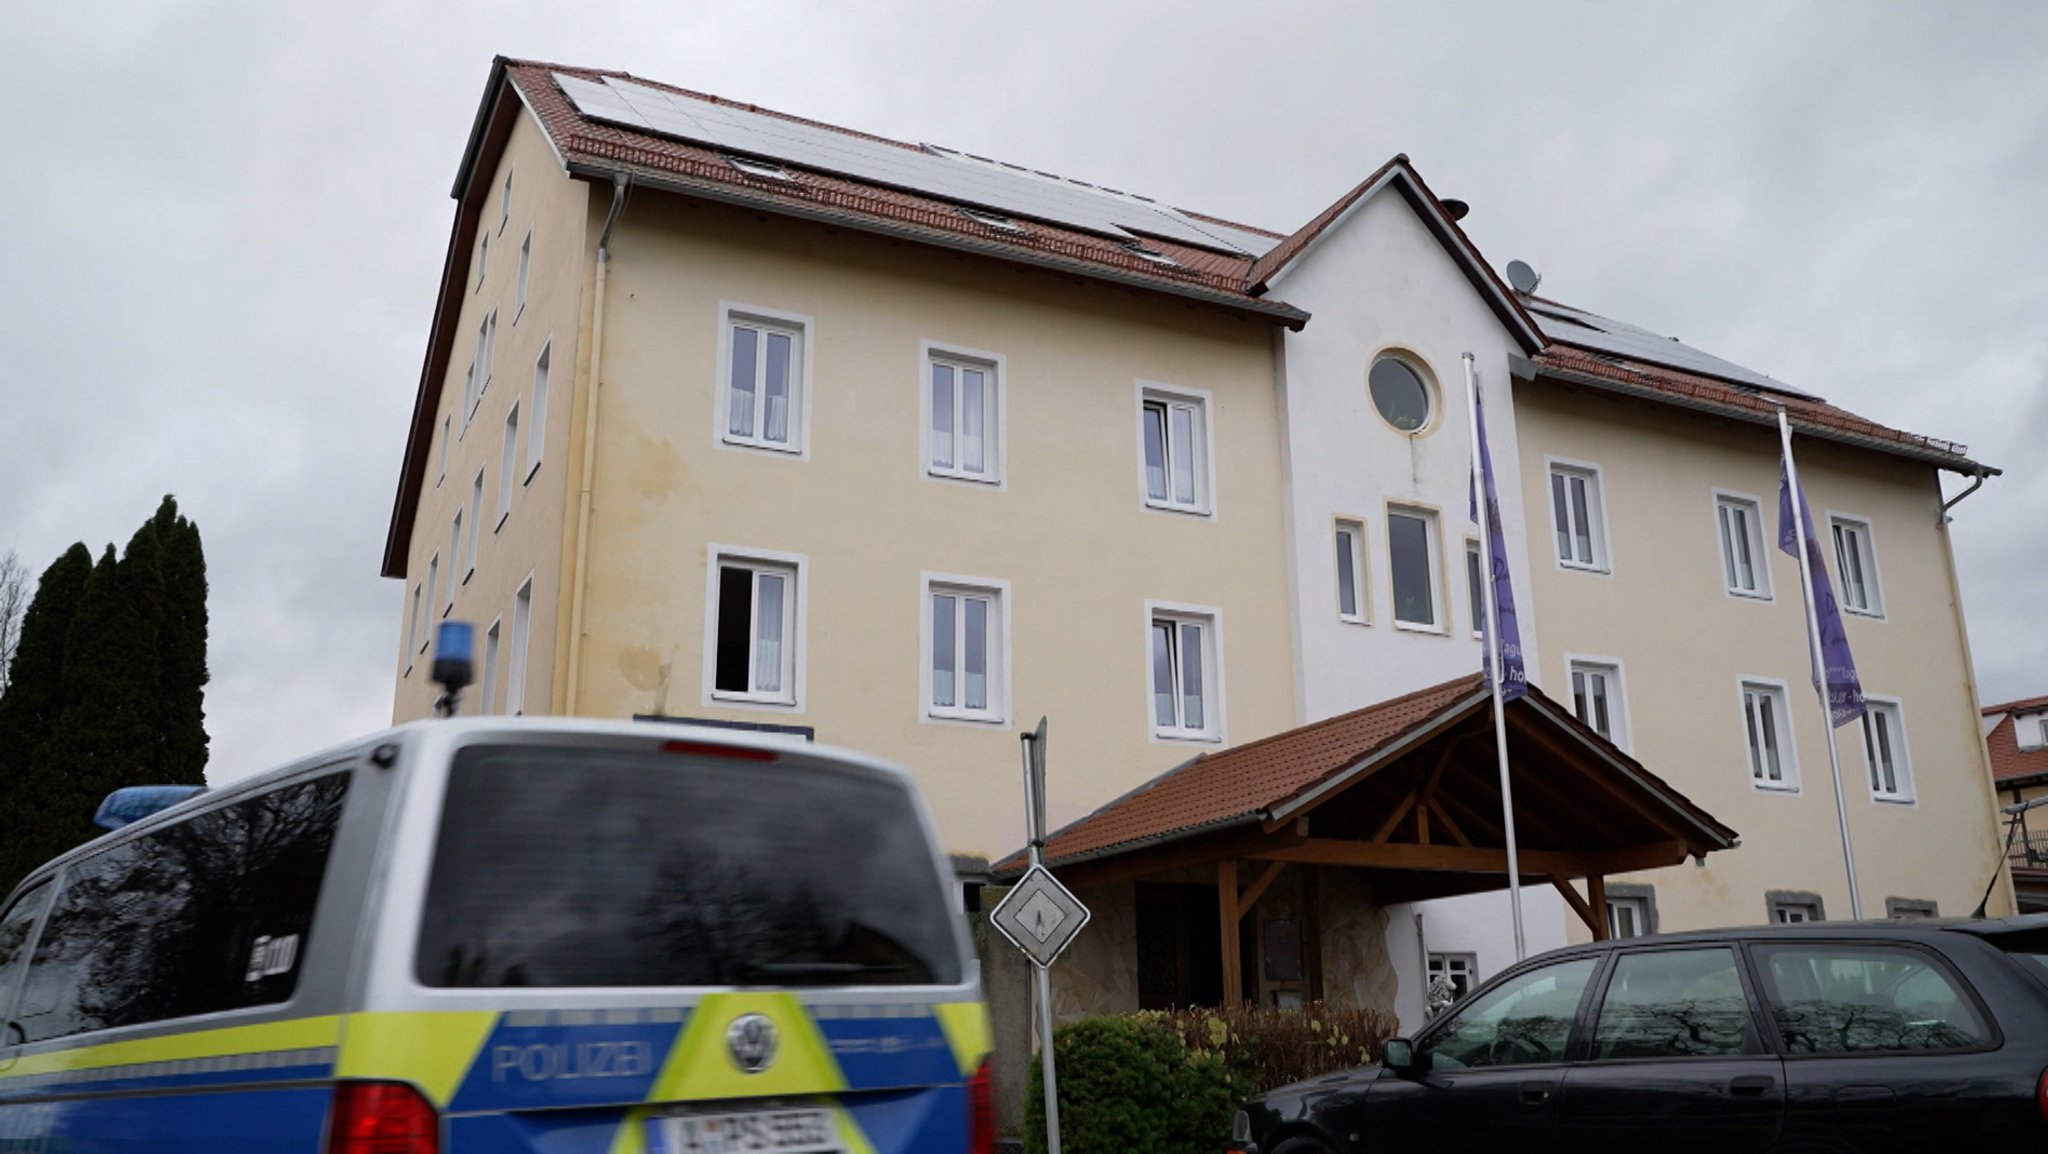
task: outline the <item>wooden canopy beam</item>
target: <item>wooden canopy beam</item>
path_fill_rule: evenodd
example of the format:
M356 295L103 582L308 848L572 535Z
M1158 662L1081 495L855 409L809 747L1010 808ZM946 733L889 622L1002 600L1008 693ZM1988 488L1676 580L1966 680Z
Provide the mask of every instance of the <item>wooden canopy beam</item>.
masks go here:
M1237 900L1238 915L1240 919L1252 910L1263 895L1287 864L1280 861L1273 861L1268 864L1266 868L1256 880L1240 894Z
M1243 856L1257 860L1369 868L1506 874L1508 870L1504 848L1347 841L1312 837L1295 844L1251 848ZM1525 876L1553 874L1571 877L1627 872L1682 863L1687 851L1681 843L1669 842L1609 851L1583 852L1519 849L1518 864Z
M1594 940L1606 940L1607 928L1604 917L1597 915L1587 901L1581 897L1568 879L1557 875L1550 875L1549 881L1592 933Z
M1639 816L1676 837L1684 837L1687 833L1663 807L1650 806L1604 774L1581 771L1577 775ZM1524 718L1517 718L1511 727L1513 732L1541 747L1566 765L1578 768L1586 758L1573 756L1558 740Z

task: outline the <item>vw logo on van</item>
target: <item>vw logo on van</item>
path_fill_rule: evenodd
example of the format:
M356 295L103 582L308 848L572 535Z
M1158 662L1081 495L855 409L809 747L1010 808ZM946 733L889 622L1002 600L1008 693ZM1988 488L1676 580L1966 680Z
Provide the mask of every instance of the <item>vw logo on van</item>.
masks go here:
M777 1054L778 1038L776 1026L766 1017L757 1013L749 1013L736 1018L729 1027L727 1033L728 1048L735 1065L744 1072L751 1074L760 1072L772 1064Z

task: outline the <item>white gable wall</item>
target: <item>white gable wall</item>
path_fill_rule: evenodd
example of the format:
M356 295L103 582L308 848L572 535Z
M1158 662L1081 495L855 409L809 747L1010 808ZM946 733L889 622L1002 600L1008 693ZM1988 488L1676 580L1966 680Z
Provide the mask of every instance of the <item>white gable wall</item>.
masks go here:
M1478 532L1469 515L1470 437L1462 355L1473 352L1488 406L1488 425L1527 667L1533 679L1545 668L1539 659L1508 359L1521 348L1399 191L1388 187L1335 225L1275 284L1273 293L1313 314L1303 332L1282 334L1278 352L1294 601L1298 722L1315 721L1474 671L1481 664L1464 566L1464 544ZM1482 981L1515 960L1505 891L1439 901L1388 907L1388 947L1399 984L1395 1007L1407 1032L1422 1025L1424 952L1474 953ZM1441 634L1415 632L1395 626L1385 516L1389 503L1436 509L1442 574L1437 591ZM1400 348L1427 367L1435 393L1432 420L1418 435L1400 433L1380 418L1370 399L1366 375L1379 352ZM1334 524L1340 517L1364 523L1368 624L1340 620ZM1523 888L1529 953L1565 945L1564 906L1554 890Z

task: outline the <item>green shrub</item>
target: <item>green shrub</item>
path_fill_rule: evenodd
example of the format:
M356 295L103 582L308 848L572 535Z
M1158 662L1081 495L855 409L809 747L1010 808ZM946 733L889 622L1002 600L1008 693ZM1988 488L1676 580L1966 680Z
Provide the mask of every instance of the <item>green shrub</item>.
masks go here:
M1234 1084L1243 1087L1245 1097L1317 1075L1379 1061L1384 1041L1395 1033L1396 1019L1375 1009L1313 1003L1299 1010L1249 1006L1182 1010L1165 1015L1192 1054L1217 1053L1228 1067Z
M1173 1022L1164 1015L1147 1013L1130 1016L1090 1018L1057 1028L1053 1037L1059 1088L1062 1147L1065 1154L1216 1154L1228 1137L1232 1116L1245 1095L1221 1054L1214 1051L1190 1052ZM1025 1148L1029 1154L1045 1154L1045 1125L1038 1060L1034 1062L1027 1098Z

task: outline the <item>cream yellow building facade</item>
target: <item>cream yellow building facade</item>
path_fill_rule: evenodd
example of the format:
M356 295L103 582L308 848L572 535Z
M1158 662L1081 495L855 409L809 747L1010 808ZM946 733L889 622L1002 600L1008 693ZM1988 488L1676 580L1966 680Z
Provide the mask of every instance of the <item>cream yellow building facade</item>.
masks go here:
M1743 837L1709 863L1630 878L1609 893L1617 932L1849 914L1826 750L1808 679L1796 566L1775 548L1777 445L1769 381L1678 383L1666 366L1607 355L1605 379L1548 302L1504 285L1402 157L1285 238L1036 174L998 174L1047 204L1045 220L621 126L625 100L710 101L610 74L499 60L454 189L458 208L383 566L405 589L393 716L427 715L432 627L449 618L476 623L481 677L465 710L672 718L787 729L900 761L916 773L953 853L994 858L1021 844L1017 734L1052 719L1052 822L1068 823L1195 756L1355 709L1477 668L1464 353L1484 395L1531 678ZM1981 469L1959 451L1904 434L1845 435L1856 419L1789 394L1811 506L1867 569L1847 629L1866 687L1892 726L1877 790L1859 726L1837 731L1864 913L1967 912L1994 877L1990 910L2008 909L1939 476ZM1417 1012L1424 975L1455 964L1481 979L1510 960L1500 897L1486 895L1369 912L1357 931L1398 979L1397 1009ZM883 158L989 176L974 158L842 134ZM1142 972L1137 911L1123 908L1091 945ZM1399 361L1427 411L1390 413L1369 384L1385 361ZM1530 890L1532 944L1565 942L1570 920L1556 894ZM1729 509L1745 513L1747 589L1731 575ZM1753 723L1768 700L1776 770L1757 770ZM1125 224L1073 226L1076 211Z

